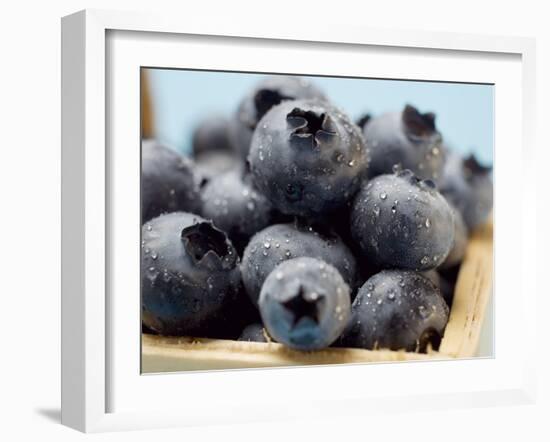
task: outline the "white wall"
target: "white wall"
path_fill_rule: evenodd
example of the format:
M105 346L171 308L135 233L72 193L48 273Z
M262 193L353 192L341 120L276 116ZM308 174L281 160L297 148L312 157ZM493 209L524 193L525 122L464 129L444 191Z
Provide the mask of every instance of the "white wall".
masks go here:
M59 399L60 245L60 16L87 7L138 10L158 9L181 3L179 13L183 16L199 10L233 19L282 20L290 16L296 19L326 21L382 27L536 36L538 40L539 143L541 148L550 148L546 139L549 113L550 50L549 13L542 8L545 2L528 0L509 2L466 0L455 2L409 0L368 2L339 0L335 2L274 0L270 2L219 1L182 2L131 0L76 0L38 1L23 0L3 3L0 13L0 42L2 61L0 73L0 147L2 151L0 176L1 208L0 298L2 338L0 342L0 437L4 440L72 440L84 437L52 422L58 419ZM397 416L381 416L368 422L346 421L270 424L148 433L100 435L100 440L124 440L179 439L191 441L201 440L295 440L313 437L319 440L358 438L366 440L385 440L389 436L411 440L441 440L517 440L541 440L549 434L542 406L431 413ZM549 406L548 357L541 336L540 384L542 405ZM533 267L538 264L540 271L549 259L541 253L543 233L541 228L540 258L533 257ZM542 173L525 185L549 188ZM539 308L543 319L550 306L548 300L542 298Z

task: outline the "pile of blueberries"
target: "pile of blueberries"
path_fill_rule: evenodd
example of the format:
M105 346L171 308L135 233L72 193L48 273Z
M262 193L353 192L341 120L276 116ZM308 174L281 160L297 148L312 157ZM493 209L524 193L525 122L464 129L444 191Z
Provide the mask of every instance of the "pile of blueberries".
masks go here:
M150 139L142 140L142 229L141 256L142 322L144 332L172 336L187 336L281 343L291 348L309 351L333 346L425 352L438 347L448 320L456 278L470 232L486 221L492 207L493 189L491 168L480 165L473 155L465 159L445 146L432 113L422 113L409 104L401 111L374 116L366 115L355 123L308 80L300 77L266 77L244 98L231 118L213 116L200 125L194 133L192 158L186 158Z

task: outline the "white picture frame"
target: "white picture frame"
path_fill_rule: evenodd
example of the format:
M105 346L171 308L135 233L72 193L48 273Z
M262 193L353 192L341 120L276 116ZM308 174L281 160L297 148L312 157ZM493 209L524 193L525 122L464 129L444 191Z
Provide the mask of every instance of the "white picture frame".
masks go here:
M511 281L511 271L519 256L524 276L528 256L536 256L535 220L536 190L511 186L499 178L516 165L519 144L522 173L528 174L534 164L535 42L526 38L404 31L397 32L364 28L303 26L299 30L283 24L218 22L198 17L186 19L150 14L88 10L62 18L62 424L87 432L208 424L212 422L239 422L340 414L359 415L373 412L497 405L534 402L535 387L533 340L536 299L535 281L525 277ZM135 156L122 167L118 151L109 149L129 133L139 137L135 130L138 119L117 119L117 109L112 107L111 84L124 75L124 67L142 66L141 57L149 53L155 66L166 65L175 46L186 43L185 38L202 49L215 46L200 39L214 38L220 47L249 54L265 43L278 52L306 49L352 54L363 47L382 56L389 51L417 51L418 58L411 57L405 78L474 81L498 76L495 105L495 143L503 153L497 155L495 174L495 275L497 343L495 358L483 360L368 365L375 382L356 383L366 366L324 367L141 376L133 357L139 337L138 327L127 327L119 311L139 285L133 260L137 255L130 255L129 265L112 273L124 251L124 244L133 244L138 228L121 229L119 204L127 204L129 214L137 207L132 185L139 174ZM506 313L515 307L524 314L515 319L515 326L521 325L523 339L520 349L512 331L506 332ZM452 389L433 381L426 390L407 385L403 373L420 381L454 376ZM130 107L139 100L139 89L132 98L133 79L128 79L124 105ZM486 67L477 72L458 67L469 57ZM330 377L343 388L328 387L322 392L315 381ZM256 59L253 63L265 63L264 71L273 71L275 56ZM448 59L438 65L437 59L447 57L458 60L455 73L449 74ZM504 68L496 69L483 61L492 57L503 61ZM309 64L295 68L309 73L328 68ZM433 65L431 78L418 60L427 57ZM507 241L507 229L519 223L515 241ZM212 59L197 59L197 68L214 66ZM112 297L122 286L130 295ZM219 68L228 68L231 60L217 61ZM185 400L173 401L179 391L185 391ZM519 108L499 108L503 103L516 103ZM522 210L510 206L509 199L520 202ZM109 129L108 121L114 119L122 124ZM128 342L128 354L121 350L120 342ZM121 182L119 173L127 173L131 179ZM334 63L333 70L344 69L345 63ZM165 399L165 406L159 407L155 397ZM500 292L518 297L513 303ZM136 309L132 303L130 317L135 319ZM509 151L516 142L515 159ZM383 78L386 67L380 66L378 71ZM209 392L208 401L200 397ZM180 67L181 60L170 63Z

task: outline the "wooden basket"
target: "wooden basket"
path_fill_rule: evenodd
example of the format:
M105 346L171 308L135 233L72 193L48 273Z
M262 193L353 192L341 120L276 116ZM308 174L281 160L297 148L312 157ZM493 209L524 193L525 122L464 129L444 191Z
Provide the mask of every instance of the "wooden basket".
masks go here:
M493 255L493 230L491 221L475 232L470 239L464 260L460 269L449 319L439 350L424 354L401 351L330 348L321 351L311 352L294 351L280 344L204 339L180 337L165 337L142 334L142 373L172 372L177 371L224 369L355 363L445 359L454 358L466 358L476 356L486 309L492 293Z

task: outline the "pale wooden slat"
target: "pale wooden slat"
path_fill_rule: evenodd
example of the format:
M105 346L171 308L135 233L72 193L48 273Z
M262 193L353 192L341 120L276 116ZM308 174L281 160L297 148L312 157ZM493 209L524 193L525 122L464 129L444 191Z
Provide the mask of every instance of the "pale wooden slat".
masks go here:
M141 114L141 134L142 138L152 138L154 134L153 106L152 104L150 80L146 69L140 69L140 78L141 88L140 92Z
M377 362L392 362L433 359L435 357L443 357L436 354L430 355L384 350L373 351L358 349L330 348L314 352L304 352L292 350L278 343L266 343L187 338L165 337L149 335L143 335L142 344L142 369L143 373L197 370L293 366Z
M463 263L461 267L455 290L454 298L450 316L440 348L440 352L452 357L473 357L477 352L482 324L493 287L493 228L491 222L474 232L468 245Z

